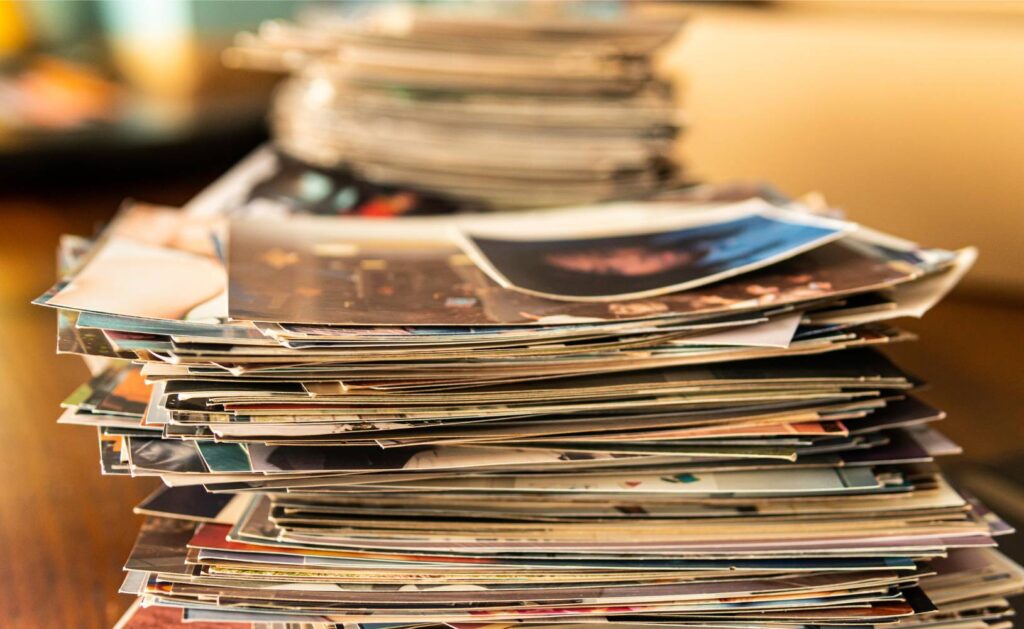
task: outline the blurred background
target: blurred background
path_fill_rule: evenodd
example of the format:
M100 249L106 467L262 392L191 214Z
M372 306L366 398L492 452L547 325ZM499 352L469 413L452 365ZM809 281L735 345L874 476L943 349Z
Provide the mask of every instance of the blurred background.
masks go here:
M684 29L659 58L659 70L675 85L687 125L677 150L691 181L766 181L793 197L817 191L852 219L932 246L979 246L981 260L959 289L924 320L905 323L923 339L892 351L898 360L934 385L924 396L950 413L943 430L966 449L953 468L963 483L1014 523L1024 523L1024 413L1019 402L1024 344L1024 2L602 2L583 3L587 11L634 12L655 19L685 19ZM48 613L53 621L76 627L109 626L125 606L114 580L138 522L121 516L149 490L144 484L96 475L96 449L71 428L56 428L57 404L86 374L79 360L53 356L53 312L28 306L54 279L54 250L60 233L92 234L128 198L180 206L267 137L267 111L278 75L226 68L221 55L239 31L250 31L269 18L290 18L325 2L283 1L93 0L74 2L0 0L0 411L0 443L14 445L0 457L0 556L0 611L40 604L40 596L79 597L85 610L56 605ZM1020 561L1024 544L1009 538L1003 544Z
M1018 237L1024 229L1024 122L1024 2L849 2L633 3L600 1L584 5L685 21L680 37L662 54L662 68L684 102L688 128L679 149L692 176L702 180L765 179L793 196L817 189L855 218L940 247L976 243L984 254L966 284L968 291L1012 297L1024 289ZM293 1L88 0L74 3L0 0L0 174L41 177L60 187L64 180L87 176L91 183L127 169L156 172L174 163L189 172L225 166L261 140L274 74L227 69L220 56L238 31L253 30L266 19L288 17L333 3Z

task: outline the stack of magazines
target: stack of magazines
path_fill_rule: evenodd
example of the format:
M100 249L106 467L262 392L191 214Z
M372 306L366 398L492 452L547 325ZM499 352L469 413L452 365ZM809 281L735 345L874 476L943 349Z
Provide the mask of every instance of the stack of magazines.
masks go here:
M911 339L897 319L922 315L949 292L973 263L975 251L928 249L842 219L834 212L773 196L710 189L671 201L636 201L542 210L379 219L274 211L266 196L280 160L262 151L181 210L129 204L97 239L65 238L61 245L62 279L37 302L58 311L58 351L89 356L96 375L67 399L61 421L97 429L103 473L161 478L163 486L136 509L147 517L128 561L122 591L139 597L120 627L176 626L365 628L719 627L723 629L889 627L980 629L1009 627L1008 597L1024 588L1023 570L995 549L995 537L1011 531L999 517L946 481L934 460L960 451L934 427L944 414L916 397L921 383L878 350Z
M677 34L679 23L642 21L635 18L599 19L563 11L555 15L527 13L514 19L475 12L419 9L412 12L388 5L345 18L317 13L295 23L268 23L255 35L243 35L225 58L235 66L289 72L276 98L271 118L275 138L283 151L312 165L346 169L371 183L403 186L456 197L486 210L563 205L642 196L678 183L682 175L673 155L681 118L668 83L655 77L653 54ZM586 4L560 6L585 10Z

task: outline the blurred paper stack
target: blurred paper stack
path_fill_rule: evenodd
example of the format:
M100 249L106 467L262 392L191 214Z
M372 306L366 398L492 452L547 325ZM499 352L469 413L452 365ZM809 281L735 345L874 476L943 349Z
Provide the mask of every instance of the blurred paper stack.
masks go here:
M669 84L655 77L653 55L679 32L679 23L643 21L621 15L613 20L557 14L514 17L386 6L346 19L321 14L297 23L268 23L255 35L244 36L225 58L233 65L290 72L278 94L271 117L276 142L287 154L316 166L346 169L370 182L453 196L489 210L562 205L644 196L679 183L682 174L673 156L681 118Z

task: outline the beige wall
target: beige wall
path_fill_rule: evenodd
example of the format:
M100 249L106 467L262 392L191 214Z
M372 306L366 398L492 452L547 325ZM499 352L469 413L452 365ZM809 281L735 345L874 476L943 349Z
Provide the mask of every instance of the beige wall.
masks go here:
M966 287L977 291L1024 292L1024 65L1024 5L984 5L985 10L956 10L952 4L935 11L904 6L885 9L831 3L754 7L707 6L695 8L682 40L665 55L666 67L685 76L684 104L693 128L683 140L682 153L695 174L705 179L764 178L792 195L818 189L854 219L930 245L952 247L974 244L981 246L982 256Z

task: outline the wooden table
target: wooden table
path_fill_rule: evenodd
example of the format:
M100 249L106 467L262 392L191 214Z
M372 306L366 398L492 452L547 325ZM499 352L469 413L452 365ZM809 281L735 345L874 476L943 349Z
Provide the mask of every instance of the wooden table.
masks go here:
M125 195L174 205L184 202L201 187L201 180L166 183L117 184L104 191L77 190L61 194L0 196L3 242L0 252L0 516L0 627L71 627L88 629L113 626L132 598L116 594L123 575L121 570L142 519L132 514L130 509L159 484L155 480L101 476L94 429L56 425L60 401L89 376L81 358L55 355L55 316L52 311L28 304L51 284L55 276L55 247L60 233L91 234L112 215Z
M0 198L3 241L0 253L0 487L0 627L71 627L87 629L111 626L132 600L116 593L122 577L121 567L133 542L140 520L130 509L156 485L152 480L100 476L95 433L86 428L56 426L59 402L88 375L78 358L55 356L55 314L27 303L50 285L54 275L54 250L58 236L65 232L87 234L111 215L124 195L151 201L178 204L198 190L204 178L173 184L123 184L101 192L78 191L44 196L10 195ZM950 411L942 430L964 446L969 460L989 461L1020 454L1024 438L1020 395L1021 367L1024 362L1024 310L1017 305L960 298L945 302L924 320L904 323L922 335L922 341L895 348L891 352L905 367L934 383L925 397Z

